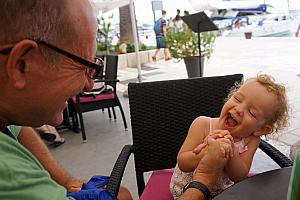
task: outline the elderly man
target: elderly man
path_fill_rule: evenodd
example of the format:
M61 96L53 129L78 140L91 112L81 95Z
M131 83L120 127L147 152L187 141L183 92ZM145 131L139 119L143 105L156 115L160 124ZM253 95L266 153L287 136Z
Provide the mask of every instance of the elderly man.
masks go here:
M103 66L93 58L96 50L96 20L88 0L1 0L0 5L0 25L1 29L0 36L0 85L1 89L0 106L0 199L66 199L66 190L60 184L71 190L78 190L77 186L83 182L73 178L57 164L41 143L31 128L21 128L14 125L39 127L44 124L59 125L62 120L62 112L66 106L66 100L84 89L88 90L93 87L92 79ZM48 170L51 175L59 184L52 180L43 166ZM17 137L23 145L17 142ZM32 153L23 147L26 146ZM119 191L121 197L123 192Z

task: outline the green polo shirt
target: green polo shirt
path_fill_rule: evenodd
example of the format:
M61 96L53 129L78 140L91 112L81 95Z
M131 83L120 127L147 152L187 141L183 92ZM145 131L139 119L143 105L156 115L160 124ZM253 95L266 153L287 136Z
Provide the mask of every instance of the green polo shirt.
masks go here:
M66 192L65 188L61 186L51 179L48 173L34 156L26 149L22 145L18 143L17 138L21 128L17 126L9 126L8 128L14 137L9 136L0 131L0 199L11 200L47 200L51 199L56 200L64 200L68 199L66 196Z

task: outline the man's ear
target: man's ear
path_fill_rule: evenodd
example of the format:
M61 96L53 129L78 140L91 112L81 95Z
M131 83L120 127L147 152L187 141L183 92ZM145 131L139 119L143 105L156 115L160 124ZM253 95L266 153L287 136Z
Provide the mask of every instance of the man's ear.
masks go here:
M272 130L272 127L269 125L264 125L264 126L257 130L252 134L255 136L260 136L269 134Z
M9 55L6 67L7 71L8 79L16 89L21 89L25 87L26 83L25 73L26 71L26 67L28 67L29 59L30 58L28 55L32 49L37 48L37 44L35 41L31 40L22 40L15 45L11 51Z

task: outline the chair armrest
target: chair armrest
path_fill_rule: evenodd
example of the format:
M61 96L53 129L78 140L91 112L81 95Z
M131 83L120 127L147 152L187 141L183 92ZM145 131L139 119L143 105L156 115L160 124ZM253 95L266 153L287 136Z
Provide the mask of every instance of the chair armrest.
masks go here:
M98 75L94 80L94 81L104 79L105 77L105 75Z
M97 80L95 80L93 81L97 83L98 82L119 82L119 80L117 79L102 79L104 80L99 79Z
M275 162L282 168L283 167L289 167L293 165L292 161L286 156L273 146L267 142L263 140L261 140L259 146L260 149L264 152Z
M133 151L133 146L131 145L125 145L122 150L118 157L116 162L114 166L110 175L110 179L107 185L107 189L113 196L117 196L121 182L124 172L126 166L128 161L129 157Z

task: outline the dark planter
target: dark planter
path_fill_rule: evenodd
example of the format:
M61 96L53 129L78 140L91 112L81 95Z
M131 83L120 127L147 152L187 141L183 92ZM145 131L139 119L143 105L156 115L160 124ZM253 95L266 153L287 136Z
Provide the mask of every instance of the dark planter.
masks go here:
M251 39L252 37L252 32L245 32L244 34L246 39Z
M197 77L201 77L203 76L204 62L204 57L201 57L201 68L200 70L199 56L195 56L191 57L188 57L184 58L184 61L185 63L188 76L188 78Z

